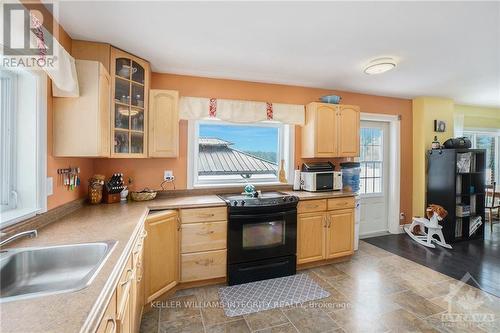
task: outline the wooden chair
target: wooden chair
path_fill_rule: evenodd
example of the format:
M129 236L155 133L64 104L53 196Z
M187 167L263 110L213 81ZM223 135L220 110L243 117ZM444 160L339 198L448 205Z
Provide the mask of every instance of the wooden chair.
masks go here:
M485 188L485 208L488 212L488 219L490 223L490 230L493 231L493 211L496 210L497 214L497 218L500 218L500 201L498 197L497 199L496 192L496 182L492 182L494 183L491 185L486 185Z

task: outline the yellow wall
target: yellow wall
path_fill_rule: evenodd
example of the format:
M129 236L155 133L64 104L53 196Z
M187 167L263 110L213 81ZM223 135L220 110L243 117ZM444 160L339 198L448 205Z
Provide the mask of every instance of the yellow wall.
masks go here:
M435 135L442 144L447 139L453 136L453 127L454 103L451 99L431 97L418 97L413 100L412 114L413 118L413 179L412 210L413 216L423 216L425 211L426 175L426 151L431 148L431 144ZM434 120L441 120L445 121L447 126L445 132L439 133L434 132Z
M464 128L491 128L500 129L500 108L489 108L472 106L464 105L455 105L455 112L458 113L464 114Z

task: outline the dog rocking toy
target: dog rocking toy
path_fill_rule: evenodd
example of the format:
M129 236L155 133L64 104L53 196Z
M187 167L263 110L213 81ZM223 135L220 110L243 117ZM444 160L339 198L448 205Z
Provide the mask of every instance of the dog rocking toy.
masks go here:
M445 248L452 249L450 245L446 243L442 231L442 226L438 223L446 217L448 213L442 206L431 204L426 210L427 219L422 217L413 217L411 225L405 225L404 228L405 232L414 240L420 244L431 248L435 248L434 242L435 243ZM416 226L420 226L420 234L416 234L414 230ZM437 238L433 237L437 235Z

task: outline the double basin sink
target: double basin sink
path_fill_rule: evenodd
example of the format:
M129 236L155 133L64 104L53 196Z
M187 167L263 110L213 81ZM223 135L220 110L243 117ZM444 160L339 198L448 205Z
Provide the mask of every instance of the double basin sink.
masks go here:
M116 241L103 241L99 242L43 247L23 248L0 250L0 303L34 297L75 291L80 290L90 285L116 244Z

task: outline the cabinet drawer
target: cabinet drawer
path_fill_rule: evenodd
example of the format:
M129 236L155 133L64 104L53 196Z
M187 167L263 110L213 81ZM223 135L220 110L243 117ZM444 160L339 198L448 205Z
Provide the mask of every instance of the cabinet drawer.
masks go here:
M298 213L305 213L322 211L326 211L327 209L327 203L326 199L322 199L324 200L311 200L299 201L297 208Z
M116 292L114 292L102 318L97 330L96 333L109 333L116 332L116 318L115 320L116 312Z
M180 214L182 223L195 223L202 222L223 221L227 221L227 207L215 207L213 208L208 208L186 209L180 210Z
M226 248L227 228L227 224L226 220L221 222L195 223L182 225L181 239L181 253L186 253L195 252L224 249Z
M215 251L201 252L197 253L183 254L181 256L181 278L182 282L202 280L223 277L226 275L226 250L217 250Z
M127 259L127 263L125 266L121 275L116 289L117 298L117 302L118 312L121 309L126 298L129 289L132 282L133 274L132 255Z
M328 199L328 210L333 210L349 208L354 208L355 204L355 201L353 197L347 197L343 198L340 198Z

